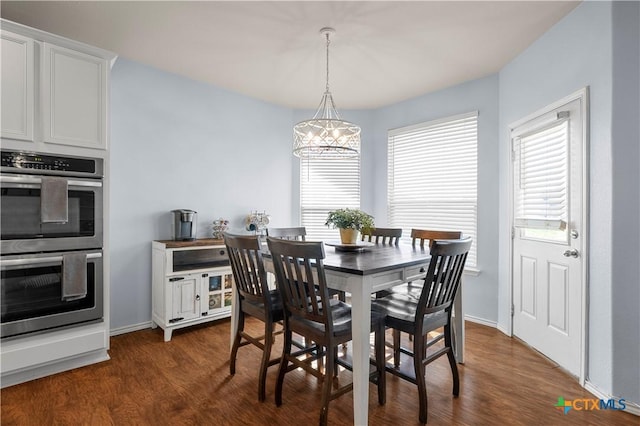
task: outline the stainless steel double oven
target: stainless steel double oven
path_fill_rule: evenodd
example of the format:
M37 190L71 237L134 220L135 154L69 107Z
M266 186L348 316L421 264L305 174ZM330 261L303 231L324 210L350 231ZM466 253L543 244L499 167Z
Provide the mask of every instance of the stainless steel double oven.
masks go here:
M0 232L1 236L0 257L1 279L0 283L1 329L0 335L3 339L91 322L103 321L103 184L104 172L102 159L11 151L3 151L0 172Z

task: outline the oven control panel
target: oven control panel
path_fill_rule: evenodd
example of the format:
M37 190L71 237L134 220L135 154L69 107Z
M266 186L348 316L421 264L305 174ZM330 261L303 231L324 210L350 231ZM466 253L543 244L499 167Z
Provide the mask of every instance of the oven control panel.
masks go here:
M19 172L45 174L67 174L91 176L98 177L102 177L102 160L94 158L87 158L64 156L59 156L3 150L1 153L1 161L2 171L7 172Z

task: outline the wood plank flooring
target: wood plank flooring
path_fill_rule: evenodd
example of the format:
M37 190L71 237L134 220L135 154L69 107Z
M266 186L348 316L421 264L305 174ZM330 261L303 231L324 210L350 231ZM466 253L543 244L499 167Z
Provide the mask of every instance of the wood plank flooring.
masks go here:
M240 349L235 376L229 376L229 320L174 331L172 341L165 344L161 329L135 332L112 337L109 361L2 389L0 418L2 425L310 425L318 423L320 386L313 376L301 372L289 373L285 381L282 407L275 407L274 394L277 366L270 367L267 380L267 399L263 404L257 401L257 371L261 352L251 345ZM548 360L515 339L510 339L495 329L467 322L466 363L460 367L461 392L459 398L452 398L451 376L446 356L427 366L429 425L639 425L639 418L630 414L611 410L589 411L570 410L566 415L554 407L560 396L570 400L595 397L579 386L576 381ZM417 413L418 401L415 386L387 374L387 404L378 406L375 386L370 384L369 425L419 425ZM353 425L351 393L331 402L328 421L332 425ZM248 328L259 333L262 324L249 319ZM273 356L277 356L282 338L278 336ZM349 371L340 372L340 380L350 380Z

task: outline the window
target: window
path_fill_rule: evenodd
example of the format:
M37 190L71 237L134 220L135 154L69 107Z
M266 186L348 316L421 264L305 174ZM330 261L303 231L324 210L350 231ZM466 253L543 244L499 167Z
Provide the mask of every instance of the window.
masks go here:
M568 201L569 133L569 112L559 112L556 120L527 132L522 132L513 138L513 152L515 164L515 183L514 188L515 216L514 225L522 230L521 237L560 242L567 242Z
M307 239L313 240L326 239L339 239L339 230L328 228L325 223L329 211L341 208L360 208L360 162L359 157L343 159L319 158L305 158L301 160L300 171L301 199L301 225L306 227Z
M467 261L467 266L476 267L477 239L477 112L474 112L389 131L388 140L388 208L389 226L403 228L405 235L410 235L411 228L458 231L474 240Z

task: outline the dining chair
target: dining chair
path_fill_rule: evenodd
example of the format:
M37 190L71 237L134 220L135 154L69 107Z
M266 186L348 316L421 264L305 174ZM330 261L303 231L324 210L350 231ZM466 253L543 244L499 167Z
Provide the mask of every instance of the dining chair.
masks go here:
M237 332L234 338L230 356L230 374L234 376L236 368L236 358L239 347L251 344L255 345L263 351L259 372L258 389L258 398L261 402L265 400L265 388L266 376L268 367L279 363L280 359L270 359L272 346L275 334L281 334L283 330L275 331L275 324L284 320L281 297L277 290L270 290L267 284L266 273L263 261L259 236L243 236L224 233L223 237L227 250L239 299L238 311L239 315ZM264 335L258 337L249 335L244 329L246 315L264 321Z
M376 244L384 244L397 245L399 244L399 240L402 235L402 228L377 228L365 228L361 230L361 241L373 242Z
M459 231L443 231L439 230L417 229L411 229L411 236L412 244L415 248L416 243L419 243L420 248L424 248L426 240L429 242L429 246L430 248L435 240L447 240L460 239L463 234Z
M293 240L306 241L306 227L285 227L283 228L273 228L267 229L267 236L270 237L288 240ZM333 289L328 289L331 297L337 296L340 301L346 302L346 295L344 291L337 290Z
M363 228L361 231L361 241L366 241L378 244L398 245L403 232L402 228L381 228L378 227L374 228ZM382 297L390 293L391 290L382 290L375 293L375 297Z
M428 247L431 248L435 240L457 240L462 238L462 232L458 231L443 231L439 230L417 229L413 228L411 231L411 236L412 246L415 248L417 244L421 249L425 249L425 244L428 240ZM395 289L393 290L402 292L406 291L406 288L419 294L421 290L421 286L410 282L393 288Z
M306 227L283 227L281 228L267 228L266 232L267 236L277 238L289 240L297 240L306 241Z
M427 423L427 392L425 378L425 366L443 355L447 355L453 378L453 395L457 397L459 393L459 379L456 361L453 351L452 326L452 311L453 303L460 284L464 267L471 244L471 238L460 240L436 240L431 245L431 259L418 300L409 292L402 293L394 292L387 296L372 301L372 310L385 314L385 323L387 327L397 331L409 333L413 338L413 350L394 344L394 366L387 365L387 371L401 378L417 385L419 400L419 419L422 424ZM401 369L395 359L400 357L401 352L413 359L413 372ZM436 350L428 351L434 344L444 339L444 346ZM441 333L431 339L429 333L442 329Z
M425 249L425 243L428 242L428 247L431 248L435 240L457 240L462 238L462 232L458 231L448 231L412 228L411 233L411 241L414 248L418 245L421 249ZM422 283L417 283L409 282L393 288L391 291L403 293L408 291L416 297L419 297L422 287L421 288ZM401 336L400 332L394 330L393 335L393 347L399 347ZM410 334L409 338L410 342L413 338Z
M323 261L325 255L323 242L312 242L290 241L268 237L267 241L275 272L277 285L283 302L284 312L284 346L276 386L276 406L282 405L283 384L286 373L301 368L319 378L323 378L320 417L320 425L327 425L329 402L353 389L352 383L341 386L332 392L332 379L339 364L346 368L352 367L343 360L338 358L338 346L352 340L352 329L351 306L343 302L330 301ZM385 330L383 313L371 312L371 331L375 332L375 370L370 377L377 384L379 405L386 402L385 380L384 335ZM324 374L291 354L293 332L327 348Z

